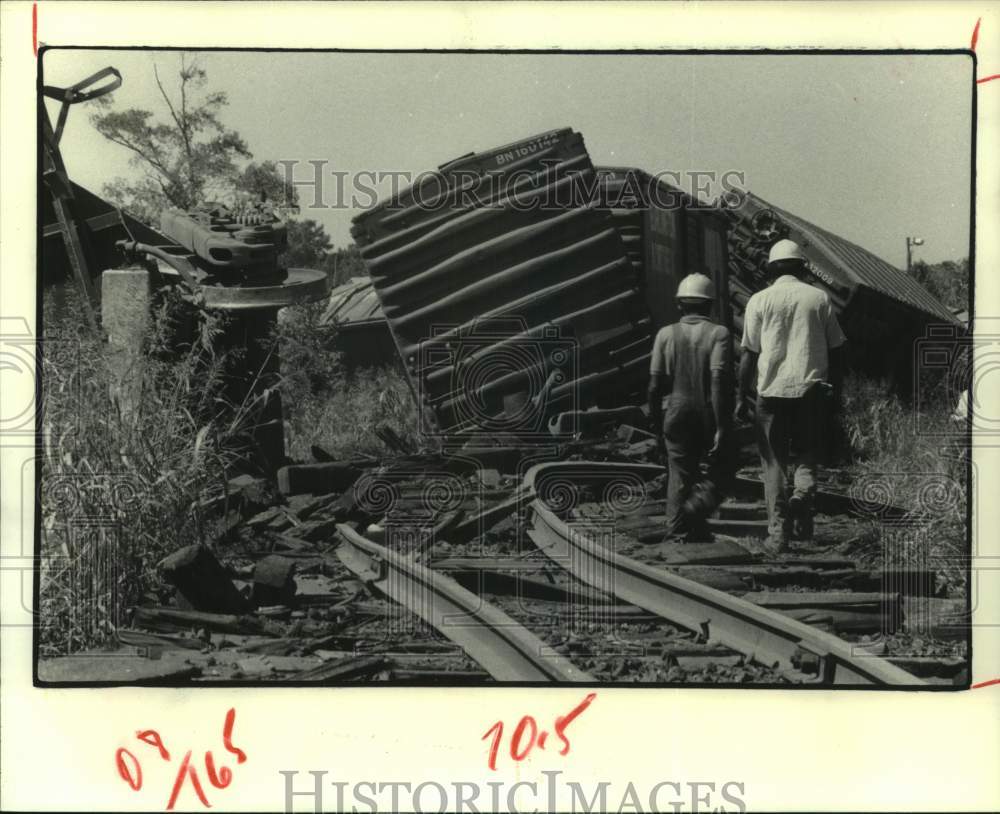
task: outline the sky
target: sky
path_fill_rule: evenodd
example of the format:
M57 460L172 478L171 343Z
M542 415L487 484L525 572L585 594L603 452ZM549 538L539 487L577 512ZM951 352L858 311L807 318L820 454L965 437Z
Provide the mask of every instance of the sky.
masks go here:
M293 53L201 52L197 59L208 74L208 88L229 95L222 121L243 136L257 160L290 160L298 162L297 178L312 178L311 160L337 172L422 172L469 152L486 150L549 130L569 126L582 133L593 163L681 173L683 187L690 190L690 172L743 172L744 186L762 198L861 245L899 267L905 264L905 236L924 238L914 257L934 263L968 256L973 62L962 55L666 55ZM177 86L177 52L57 50L44 54L44 83L68 86L109 64L121 70L125 83L112 97L116 108L141 107L166 117L153 77L154 60L169 91ZM71 179L96 192L113 177L133 175L127 150L104 140L89 123L90 104L72 109L61 147ZM302 215L323 222L335 246L347 245L354 208L310 208L312 193L302 189ZM332 174L323 191L328 205L336 200Z

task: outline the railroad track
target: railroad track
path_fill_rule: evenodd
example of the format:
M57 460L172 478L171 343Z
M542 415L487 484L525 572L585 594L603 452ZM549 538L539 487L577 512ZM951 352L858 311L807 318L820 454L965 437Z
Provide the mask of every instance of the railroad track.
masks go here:
M137 606L130 626L117 631L126 684L139 661L149 681L278 680L307 684L387 681L431 685L502 683L648 683L672 686L724 685L916 687L967 683L968 664L961 644L944 640L968 634L957 614L948 617L955 626L922 627L921 604L934 593L935 575L926 568L874 570L855 559L854 551L873 551L859 536L874 518L913 522L898 509L864 505L832 487L818 493L815 540L778 557L763 550L766 522L761 483L747 468L712 521L715 542L684 545L665 541L665 471L641 460L651 452L649 437L626 426L617 436L568 449L483 448L452 455L405 455L382 463L312 464L288 477L286 499L245 520L239 533L244 545L219 550L223 567L207 568L212 554L199 548L197 573L171 570L175 592L189 602ZM78 675L77 656L45 668ZM95 656L93 670L106 677L108 660ZM963 601L932 598L952 609ZM218 606L226 589L232 603Z
M338 525L340 559L359 577L408 609L458 646L495 680L523 682L636 680L663 683L753 683L786 686L925 686L924 680L881 657L883 646L860 635L895 630L902 622L900 595L877 590L885 576L859 569L848 558L801 553L770 561L731 540L681 546L661 544L664 506L655 489L663 467L642 463L555 461L532 466L512 498L494 503L509 509L490 518L492 523L512 517L517 544L500 554L480 537L462 544L448 544L448 524L436 523L437 539L407 552L396 552L346 525ZM758 480L739 478L734 499L728 500L713 523L719 533L761 537L766 528L761 502L745 499L762 490ZM852 506L848 497L824 491L817 504L835 522Z

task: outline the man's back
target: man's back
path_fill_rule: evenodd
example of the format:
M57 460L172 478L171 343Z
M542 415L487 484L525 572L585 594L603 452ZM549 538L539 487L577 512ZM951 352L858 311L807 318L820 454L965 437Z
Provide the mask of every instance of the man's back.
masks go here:
M829 350L839 347L845 340L826 293L790 275L780 277L768 288L753 295L747 303L744 318L743 348L759 353L757 392L765 397L800 398L814 383L829 379Z
M690 314L685 316L678 322L660 329L655 339L651 363L651 372L655 374L665 374L670 377L672 398L695 402L702 405L709 405L711 398L711 372L715 370L724 371L728 363L729 349L729 331L723 326L713 322L708 317Z

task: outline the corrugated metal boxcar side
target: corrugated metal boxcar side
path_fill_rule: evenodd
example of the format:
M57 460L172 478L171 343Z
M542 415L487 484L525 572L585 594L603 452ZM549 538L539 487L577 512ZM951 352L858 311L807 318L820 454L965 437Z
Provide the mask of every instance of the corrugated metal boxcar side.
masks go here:
M353 231L409 376L433 429L453 435L509 431L522 435L545 434L545 419L557 411L637 402L645 388L653 332L673 315L673 292L694 248L716 276L728 273L717 220L686 218L683 206L654 208L648 204L650 176L635 170L636 194L618 195L627 170L595 172L580 134L565 128L444 164L436 174L355 219ZM706 250L705 226L716 229Z
M554 411L575 408L637 361L623 352L648 333L648 318L637 280L612 219L595 201L596 176L580 135L566 128L445 164L438 174L355 219L354 232L409 376L434 430L455 434L509 430L527 434L545 432L544 417Z
M870 374L894 378L904 391L909 389L913 365L914 343L926 334L927 325L938 324L960 327L952 312L913 278L870 252L793 214L772 205L748 192L742 205L728 212L731 222L729 238L730 291L736 328L741 331L743 310L750 295L766 285L766 260L770 246L780 238L791 238L802 246L810 262L813 282L828 293L847 337L851 367Z
M395 347L377 295L370 278L366 276L352 279L331 291L321 319L322 324L337 325L336 348L343 352L343 360L349 367L391 365L397 360Z

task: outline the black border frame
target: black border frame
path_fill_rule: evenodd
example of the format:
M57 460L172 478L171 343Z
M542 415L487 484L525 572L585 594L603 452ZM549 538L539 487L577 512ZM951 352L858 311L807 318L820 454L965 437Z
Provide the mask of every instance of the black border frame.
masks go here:
M35 389L35 461L44 455L40 429L43 371L38 363L44 344L43 299L41 295L42 253L42 176L43 56L49 51L122 51L215 53L220 52L284 53L502 55L698 56L971 56L971 146L969 250L969 338L975 341L975 262L978 112L977 55L972 49L825 49L821 48L653 49L385 49L226 47L110 46L44 45L38 47L36 86L37 113L36 170L36 313L37 339ZM74 689L127 687L212 689L217 688L281 688L300 687L316 689L359 688L369 689L423 687L442 689L462 686L485 690L501 690L514 687L549 688L661 689L766 690L802 691L955 692L972 688L973 639L971 622L966 634L968 682L963 685L866 686L862 685L831 686L756 684L671 683L667 682L633 683L607 682L564 683L544 682L493 682L480 685L460 685L426 681L403 681L327 684L298 681L209 681L171 680L143 682L108 681L100 682L55 682L41 680L38 676L41 539L41 515L36 506L34 530L32 653L32 682L35 689L64 688ZM966 435L967 460L966 465L966 577L967 581L966 616L972 620L972 527L974 492L971 454L973 443L971 398ZM40 495L41 467L35 465L35 495Z

